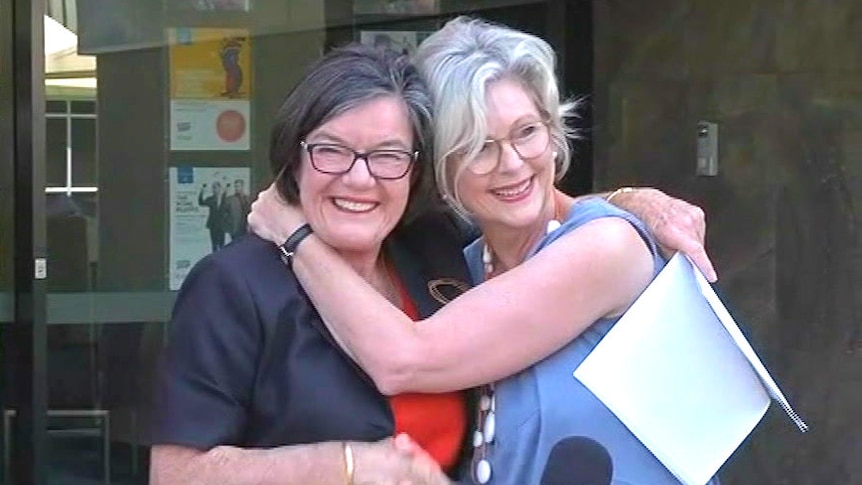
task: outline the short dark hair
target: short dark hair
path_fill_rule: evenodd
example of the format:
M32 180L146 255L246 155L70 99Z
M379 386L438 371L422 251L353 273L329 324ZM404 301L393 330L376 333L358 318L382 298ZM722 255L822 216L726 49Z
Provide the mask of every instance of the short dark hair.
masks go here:
M294 87L278 111L271 133L269 153L271 168L276 178L276 187L287 202L296 203L300 199L296 175L302 159L301 141L311 132L329 120L372 99L384 96L396 96L405 103L413 130L413 149L419 152L411 177L411 190L404 219L410 219L422 210L439 202L431 166L431 136L432 104L427 86L416 68L408 58L389 51L382 52L365 45L355 43L334 49L310 66L302 80Z

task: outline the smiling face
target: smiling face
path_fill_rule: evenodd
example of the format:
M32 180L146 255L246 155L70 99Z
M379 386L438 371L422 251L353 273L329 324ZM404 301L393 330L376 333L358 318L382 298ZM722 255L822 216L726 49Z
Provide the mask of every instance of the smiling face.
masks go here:
M454 184L459 200L485 230L494 226L503 226L513 229L529 229L542 222L544 216L552 211L554 173L553 144L549 143L539 155L528 159L522 158L512 146L511 139L494 144L486 144L486 148L499 152L498 162L490 172L480 175L462 167L468 160L457 160L452 165L454 170L461 173L456 179ZM486 94L488 138L499 140L532 130L541 125L542 117L529 93L516 81L504 78L488 84Z
M306 217L317 236L340 252L376 254L385 238L395 227L404 213L409 197L411 172L397 180L380 180L373 177L363 159L357 160L347 174L335 175L321 173L312 167L307 151L303 150L303 159L297 174L300 202ZM381 96L365 102L329 120L312 131L304 140L308 143L332 143L342 145L359 152L384 149L413 151L413 132L404 103L396 97Z

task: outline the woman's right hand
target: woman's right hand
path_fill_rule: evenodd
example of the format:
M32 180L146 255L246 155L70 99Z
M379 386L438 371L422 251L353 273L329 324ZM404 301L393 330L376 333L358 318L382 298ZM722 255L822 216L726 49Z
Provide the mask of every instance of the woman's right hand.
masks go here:
M247 217L249 229L263 239L270 241L278 245L284 243L293 232L306 222L303 212L300 208L289 204L282 198L277 189L274 182L265 190L259 193L256 199L251 206L251 211Z
M394 439L389 438L376 442L351 442L350 446L353 452L354 462L353 485L451 485L450 481L440 469L438 464L418 445L410 446L405 446L404 437L400 436Z

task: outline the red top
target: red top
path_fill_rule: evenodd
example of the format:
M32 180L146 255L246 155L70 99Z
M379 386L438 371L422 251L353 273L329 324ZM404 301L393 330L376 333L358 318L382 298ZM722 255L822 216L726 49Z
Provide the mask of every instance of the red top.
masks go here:
M406 433L437 461L443 470L451 470L457 463L462 442L466 433L467 419L464 391L458 391L449 393L435 394L407 393L389 397L389 400L395 420L395 433ZM398 277L391 271L392 280L398 288L404 312L414 321L419 320L418 310Z

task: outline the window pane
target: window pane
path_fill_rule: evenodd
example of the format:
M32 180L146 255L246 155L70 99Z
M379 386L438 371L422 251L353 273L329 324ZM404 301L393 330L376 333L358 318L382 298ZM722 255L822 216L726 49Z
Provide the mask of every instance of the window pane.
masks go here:
M95 101L71 101L71 112L77 114L95 114Z
M67 105L66 101L50 100L46 102L46 112L50 114L51 113L65 113L67 109Z
M98 259L97 193L85 193L69 195L62 193L48 193L46 197L46 202L48 245L48 291L91 291L94 285L96 264Z
M46 121L46 172L47 186L52 187L61 187L66 185L67 169L67 162L66 158L67 148L67 120L64 118L48 118Z
M96 119L72 119L72 181L74 186L97 186L98 182L97 175L96 130Z

